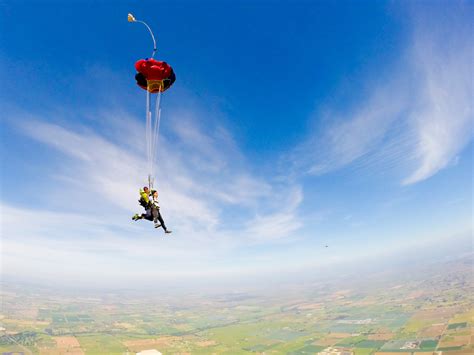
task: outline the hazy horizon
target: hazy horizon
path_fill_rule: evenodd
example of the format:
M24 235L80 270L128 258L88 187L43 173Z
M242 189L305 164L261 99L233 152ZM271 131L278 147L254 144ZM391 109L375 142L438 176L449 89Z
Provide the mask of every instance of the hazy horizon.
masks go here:
M55 275L49 277L37 274L32 277L27 275L3 273L3 285L19 285L44 288L48 287L59 292L89 291L97 296L100 292L137 291L144 290L148 292L179 293L193 292L210 293L248 291L282 287L310 282L323 283L329 279L339 279L353 275L368 275L389 271L394 273L407 271L414 272L431 264L437 265L443 262L468 257L472 259L474 254L472 233L467 232L462 234L451 236L447 238L406 244L399 246L398 250L387 252L381 255L374 254L359 255L358 259L348 261L335 259L318 265L318 258L324 254L329 256L338 254L331 246L323 248L314 255L314 264L284 269L269 270L244 274L231 272L202 276L191 276L184 275L173 279L158 275L148 276L137 275L136 280L130 281L127 276L110 280L107 275L95 278L88 274L78 275L67 281L63 279L59 282Z

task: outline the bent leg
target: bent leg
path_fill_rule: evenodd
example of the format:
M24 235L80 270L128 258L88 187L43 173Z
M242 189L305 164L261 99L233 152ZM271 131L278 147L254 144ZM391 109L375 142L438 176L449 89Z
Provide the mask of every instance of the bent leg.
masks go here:
M152 212L152 210L148 209L147 209L145 214L142 214L143 218L147 220L152 221L154 220Z

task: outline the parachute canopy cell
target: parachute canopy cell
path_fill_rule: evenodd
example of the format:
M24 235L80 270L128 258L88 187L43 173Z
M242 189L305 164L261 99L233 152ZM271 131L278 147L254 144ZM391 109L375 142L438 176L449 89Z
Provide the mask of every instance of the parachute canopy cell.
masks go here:
M138 86L151 93L164 92L175 82L176 78L173 70L170 65L163 61L158 61L151 58L149 59L144 59L138 60L135 64L135 68L138 72L135 77Z

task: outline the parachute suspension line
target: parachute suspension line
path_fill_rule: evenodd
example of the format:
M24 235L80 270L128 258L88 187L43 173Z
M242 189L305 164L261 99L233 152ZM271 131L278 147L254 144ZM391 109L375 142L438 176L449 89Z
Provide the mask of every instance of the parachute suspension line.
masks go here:
M149 190L152 190L153 188L154 178L150 175L148 175L148 184Z
M128 15L128 21L131 22L141 23L141 24L145 25L149 32L152 38L154 47L153 48L153 52L151 56L151 58L154 58L155 52L156 54L157 48L156 41L153 33L151 29L145 22L140 20L136 20L132 14L130 12Z
M148 183L150 190L153 188L154 176L153 167L153 163L152 142L153 138L152 133L153 133L152 128L152 113L151 104L152 104L150 94L147 90L146 97L146 137L147 155Z
M159 134L160 125L161 111L161 105L162 95L160 91L157 95L155 105L154 120L153 125L152 138L152 172L154 172L154 168L156 163L157 157L157 150Z
M162 96L161 92L157 93L156 98L154 105L155 105L152 115L152 105L151 94L147 90L146 97L146 142L147 150L148 172L148 178L149 188L152 189L154 180L154 174L155 164L157 156L157 151L159 132L160 127L161 109L161 100Z
M150 103L150 94L148 91L146 94L146 141L147 157L148 167L147 167L149 175L153 174L152 173L151 168L152 170L152 158L151 141L152 137L151 132L151 121L152 117Z

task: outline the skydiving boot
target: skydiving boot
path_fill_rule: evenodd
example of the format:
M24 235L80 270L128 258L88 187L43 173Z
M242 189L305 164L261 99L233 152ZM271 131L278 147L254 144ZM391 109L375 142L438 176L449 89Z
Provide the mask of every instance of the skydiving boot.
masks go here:
M135 214L132 218L132 220L136 221L142 218L141 217L141 216L137 214Z

